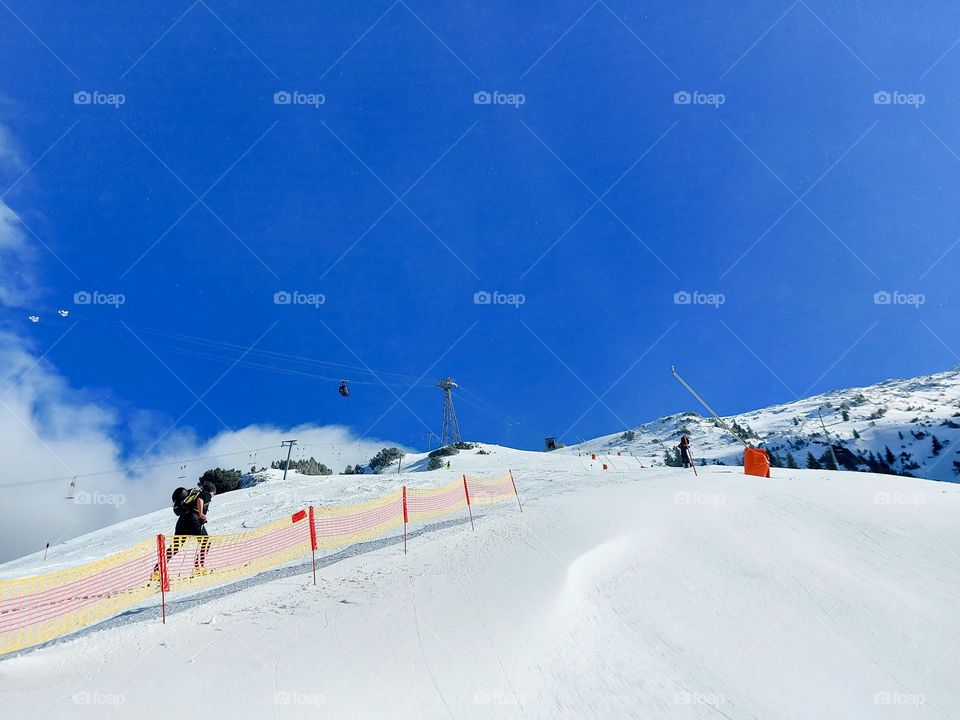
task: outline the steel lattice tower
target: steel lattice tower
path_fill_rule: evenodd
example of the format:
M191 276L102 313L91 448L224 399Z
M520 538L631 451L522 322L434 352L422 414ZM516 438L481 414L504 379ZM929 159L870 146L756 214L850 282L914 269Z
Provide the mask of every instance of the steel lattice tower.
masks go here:
M444 391L444 401L443 416L441 438L441 447L450 443L461 441L460 431L454 408L451 390L459 386L452 377L447 377L440 380L436 386Z

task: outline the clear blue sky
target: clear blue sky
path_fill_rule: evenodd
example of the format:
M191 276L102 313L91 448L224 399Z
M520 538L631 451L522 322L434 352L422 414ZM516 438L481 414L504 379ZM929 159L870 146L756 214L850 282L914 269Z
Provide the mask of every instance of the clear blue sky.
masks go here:
M450 373L472 393L457 408L466 437L537 448L545 435L592 437L694 405L668 373L672 363L724 413L741 411L828 389L939 370L955 365L960 346L955 300L960 230L960 88L960 12L955 3L746 2L725 4L600 1L449 3L428 1L239 3L226 1L55 3L6 0L0 11L0 119L17 141L29 172L4 198L35 234L43 322L29 325L26 308L7 309L5 322L46 350L75 319L78 324L47 356L71 382L109 403L175 420L209 389L203 400L230 428L255 423L343 424L372 434L424 448L427 427L439 432L441 395L431 384ZM397 398L368 373L295 365L277 356L239 354L259 339L257 348L426 379L393 407ZM180 344L218 358L179 353L173 339L138 330L169 370L120 324L229 342L241 351ZM72 296L83 289L125 294L124 306L76 306ZM223 426L201 403L179 420L207 437ZM322 307L275 305L274 292L323 293ZM523 293L522 307L476 305L475 292ZM875 304L875 292L923 293L923 306ZM723 294L723 306L675 304L680 291ZM323 94L322 106L273 103L279 91ZM79 91L123 94L121 107L73 102ZM474 103L480 90L523 95L523 105ZM679 91L722 94L723 104L675 104ZM326 379L249 367L246 362L304 370ZM335 394L340 377L355 381L349 401ZM382 375L400 396L411 381ZM873 101L879 91L904 93L885 105ZM50 314L60 306L72 310L68 321Z

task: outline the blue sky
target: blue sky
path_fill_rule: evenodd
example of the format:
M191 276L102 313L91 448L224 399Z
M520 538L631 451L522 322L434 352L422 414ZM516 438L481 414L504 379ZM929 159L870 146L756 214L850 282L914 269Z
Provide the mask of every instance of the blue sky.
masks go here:
M130 415L128 446L175 421L203 437L252 424L340 424L419 448L440 424L439 377L453 374L469 393L456 398L461 427L467 437L537 449L547 434L572 442L694 406L668 372L675 365L722 412L733 413L825 390L940 370L957 364L960 338L954 303L960 222L960 130L957 122L960 12L952 3L743 2L732 8L680 1L655 7L614 1L456 4L407 0L357 3L103 2L94 7L6 0L0 11L0 117L19 160L4 175L4 203L18 214L34 251L15 271L35 277L34 296L3 311L4 322L88 396ZM123 306L74 304L75 292L123 294ZM323 294L320 306L274 304L275 292ZM523 295L523 305L474 304L481 291ZM279 353L346 365L353 369L298 363ZM303 104L275 104L277 92L297 92ZM477 92L498 92L503 103L476 104ZM340 377L353 382L349 401L335 393ZM77 92L103 93L88 105L74 102ZM689 105L675 102L678 92L699 93Z

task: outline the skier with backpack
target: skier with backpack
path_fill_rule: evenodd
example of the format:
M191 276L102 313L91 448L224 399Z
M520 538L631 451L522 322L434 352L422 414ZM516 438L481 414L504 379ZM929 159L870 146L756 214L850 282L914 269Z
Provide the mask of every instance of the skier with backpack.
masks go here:
M187 541L189 536L197 536L198 551L194 561L194 574L203 574L211 572L204 567L207 553L210 543L206 529L207 513L212 499L216 494L216 487L210 482L198 483L198 488L188 489L181 487L177 488L172 495L173 511L178 516L173 539L165 554L168 563Z

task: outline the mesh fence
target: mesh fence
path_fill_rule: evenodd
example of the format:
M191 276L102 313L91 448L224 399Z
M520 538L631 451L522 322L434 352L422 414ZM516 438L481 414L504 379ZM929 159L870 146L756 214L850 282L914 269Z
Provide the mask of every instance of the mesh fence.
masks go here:
M433 489L407 488L406 496L409 523L416 523L425 522L454 514L459 512L466 513L467 509L467 503L463 480L457 480L445 486Z
M165 539L166 574L169 581L168 587L170 591L191 590L240 579L287 563L311 552L311 537L309 523L305 512L301 511L290 517L275 521L247 532L207 536L173 536Z
M314 510L317 541L319 550L336 549L357 543L372 540L390 533L403 526L402 490L397 490L389 495L364 502L350 505L319 507Z
M108 557L79 566L31 577L0 581L0 655L37 645L109 618L159 594L197 589L232 582L288 563L313 553L333 550L402 531L407 524L421 523L466 512L468 505L488 505L508 499L519 501L511 474L498 479L464 477L439 488L402 488L385 496L355 504L309 508L245 532L205 536L159 536Z
M506 500L514 500L517 496L512 474L508 474L497 478L478 478L468 476L465 478L469 493L471 504L475 506L491 505Z
M110 617L129 608L159 592L159 577L152 574L158 559L156 540L150 540L103 559L76 567L36 576L0 582L0 654L38 644Z

